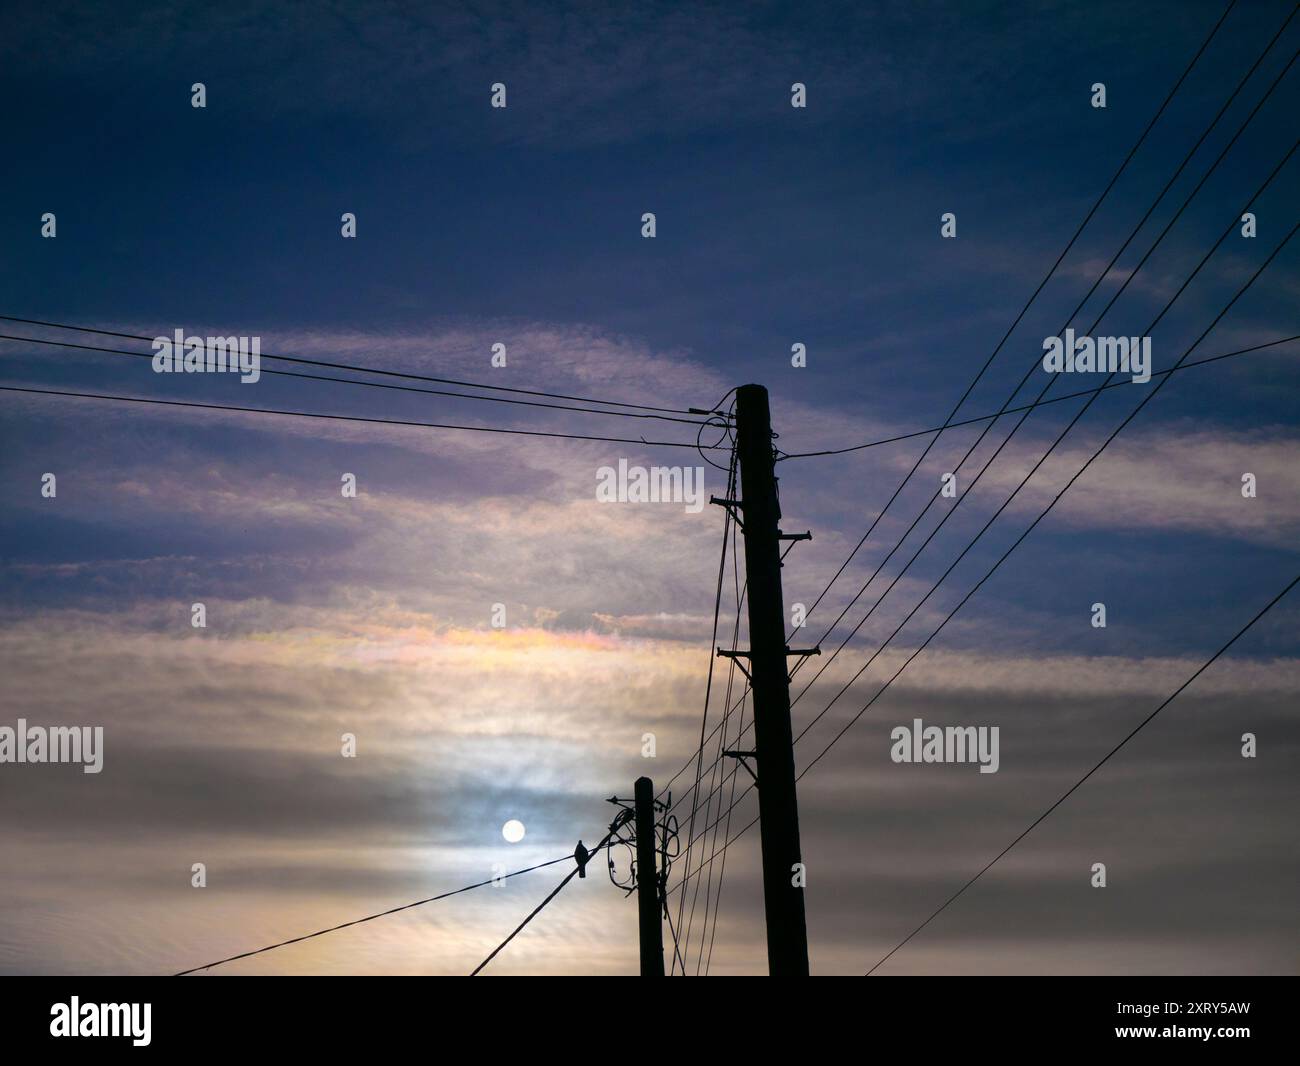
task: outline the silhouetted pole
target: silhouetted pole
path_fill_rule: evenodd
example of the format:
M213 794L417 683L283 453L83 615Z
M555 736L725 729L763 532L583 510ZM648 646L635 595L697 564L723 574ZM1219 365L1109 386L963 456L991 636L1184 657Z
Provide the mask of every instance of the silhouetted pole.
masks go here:
M655 806L653 782L649 777L641 777L635 781L635 831L637 862L637 882L640 940L640 976L664 976L661 906L659 895Z
M750 648L749 654L754 720L764 893L770 975L777 976L808 976L809 970L803 889L792 884L801 858L791 725L780 551L779 509L768 396L765 387L751 383L737 389L736 412L737 453L740 465Z

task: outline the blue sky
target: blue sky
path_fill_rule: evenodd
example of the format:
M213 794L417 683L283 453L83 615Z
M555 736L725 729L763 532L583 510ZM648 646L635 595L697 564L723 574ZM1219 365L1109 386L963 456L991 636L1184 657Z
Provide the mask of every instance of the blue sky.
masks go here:
M187 331L260 335L264 352L664 406L707 406L739 382L766 383L784 451L840 447L941 424L1224 10L1218 3L517 6L336 4L271 14L253 5L47 5L7 14L0 56L10 153L0 211L0 313L152 336ZM59 767L0 767L0 788L21 817L0 833L0 968L17 972L173 970L563 853L609 819L602 797L630 792L645 730L660 737L652 777L665 781L692 753L703 700L721 513L594 502L596 469L616 461L696 463L695 452L195 411L3 393L1 654L11 683L8 718L104 723L107 770L93 780ZM1016 833L1293 577L1298 553L1294 344L1187 370L1170 381L801 789L814 971L861 973ZM1293 971L1295 830L1278 813L1295 807L1296 611L1284 602L1097 781L889 966L896 972ZM961 410L966 417L999 409L1293 8L1290 3L1239 2L1079 242ZM686 439L686 428L266 377L258 383L150 374L147 362L3 340L4 383L341 414ZM234 967L262 972L467 971L548 889L530 879ZM1291 69L1095 332L1140 334L1296 139L1298 73ZM785 567L786 602L812 602L920 454L924 439L780 464L786 529L814 529ZM1082 405L1073 400L1036 411L807 700L824 704L919 600ZM917 646L1145 394L1142 384L1105 393L895 643ZM1297 221L1295 159L1256 204L1259 237L1230 236L1152 334L1156 371L1172 365ZM596 879L499 961L502 972L626 972L635 959L631 906ZM1300 45L1294 20L1073 326L1088 327ZM1003 726L1003 768L996 776L890 764L887 729L914 716ZM870 574L979 433L979 426L948 431L808 625L819 635ZM1295 334L1300 252L1293 241L1192 356L1205 357ZM730 862L714 965L726 973L762 969L756 842L744 837ZM892 674L890 652L835 706L800 765ZM855 623L943 511L932 511L845 621ZM962 488L1014 424L1002 419L958 477ZM1096 894L1085 873L1108 860L1120 885ZM1269 738L1255 763L1237 751L1244 730ZM120 345L5 323L3 333ZM363 739L357 761L336 756L343 730ZM508 817L530 826L523 845L500 840ZM193 861L209 863L211 888L188 886ZM189 627L193 601L208 603L209 629ZM58 472L58 500L39 497L43 472ZM358 499L340 498L342 471L357 473ZM1094 601L1108 604L1107 629L1087 624ZM793 81L808 85L808 108L789 107ZM39 237L43 212L57 213L58 238ZM508 605L504 633L487 622L494 602ZM342 212L357 214L357 239L340 238ZM939 237L944 211L957 214L957 239ZM489 366L494 342L508 345L508 368ZM1258 498L1240 497L1244 471L1257 474ZM639 236L644 211L657 214L656 239ZM207 108L189 106L193 82L206 84ZM499 80L510 106L488 106Z

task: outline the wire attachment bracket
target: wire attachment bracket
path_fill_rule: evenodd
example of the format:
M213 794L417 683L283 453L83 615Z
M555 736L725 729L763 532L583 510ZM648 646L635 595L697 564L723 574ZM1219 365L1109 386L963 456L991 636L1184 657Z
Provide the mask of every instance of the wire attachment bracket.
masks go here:
M748 758L757 758L757 751L726 750L722 752L723 756L736 759L741 766L748 772L753 779L756 787L759 787L759 780L755 771L746 760Z
M742 531L744 530L744 524L740 515L743 510L743 502L734 499L717 497L711 495L709 502L710 504L724 507L729 513L731 518Z
M739 660L743 658L750 658L750 652L734 651L729 651L718 647L716 656L732 659L752 686L753 680L752 676L749 671Z

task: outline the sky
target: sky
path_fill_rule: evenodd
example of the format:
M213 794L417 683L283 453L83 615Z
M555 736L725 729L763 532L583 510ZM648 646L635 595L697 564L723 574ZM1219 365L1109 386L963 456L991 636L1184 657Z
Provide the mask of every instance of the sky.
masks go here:
M0 207L0 314L137 335L249 335L268 353L655 407L710 409L737 384L765 384L782 454L842 448L943 426L1221 16L1227 3L484 4L77 4L52 1L6 8L0 63L8 151ZM39 338L149 352L148 343L0 321L4 386L631 439L634 443L549 438L0 392L0 657L5 679L1 724L102 726L104 767L0 764L0 972L169 974L547 861L597 841L639 775L671 787L685 838L706 692L725 517L721 508L597 500L602 466L699 466L706 494L725 495L728 476L693 448L696 427L273 376L155 375L145 359L32 343ZM872 524L876 527L792 642L824 646L792 686L795 745L812 972L864 974L1123 738L1300 573L1295 341L1176 372L881 696L810 766L1164 377L1102 392L986 532L974 539L1087 402L1081 397L1001 420L947 429L890 504L932 436L777 463L785 530L812 530L782 569L786 604L812 604ZM1041 825L879 970L880 974L1293 973L1297 967L1300 638L1296 594L1286 597ZM1154 371L1300 334L1300 240L1290 240L1202 340L1198 339L1298 222L1300 159L1282 162L1300 130L1300 21L1287 1L1238 1L1106 197L960 407L961 420L1033 400L1046 385L1041 342L1063 330L1151 338ZM215 974L468 973L555 886L560 865L211 970ZM636 902L608 883L603 855L492 963L491 974L626 974L637 970ZM767 969L757 832L734 841L675 920L689 971L753 975ZM914 721L999 728L1000 768L892 762L890 730ZM733 764L710 777L717 737L706 748L699 829L746 789ZM727 546L717 643L730 647L738 581ZM716 665L705 726L721 721L727 669ZM1103 375L1065 374L1050 396L1096 387ZM732 833L757 814L752 792L734 808ZM955 470L958 496L928 501Z

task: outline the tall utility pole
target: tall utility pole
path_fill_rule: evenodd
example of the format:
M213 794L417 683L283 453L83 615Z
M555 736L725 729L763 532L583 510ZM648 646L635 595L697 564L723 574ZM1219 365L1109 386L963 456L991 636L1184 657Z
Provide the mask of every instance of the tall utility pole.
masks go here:
M640 976L664 976L661 906L657 865L657 824L653 783L649 777L639 777L635 783L635 834L637 863L636 880L638 899L640 942Z
M802 872L790 711L789 684L781 571L781 534L768 394L764 386L751 384L738 387L736 403L737 451L741 477L743 532L748 603L750 679L752 689L764 891L770 975L775 976L808 976L809 969L802 875L796 887L796 866Z

